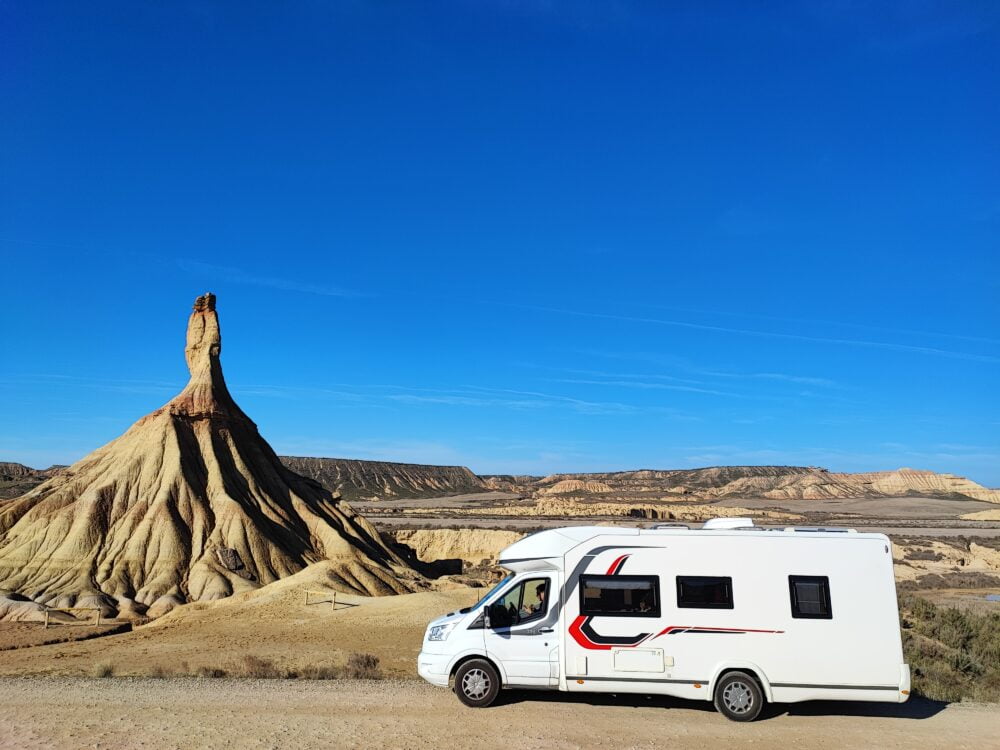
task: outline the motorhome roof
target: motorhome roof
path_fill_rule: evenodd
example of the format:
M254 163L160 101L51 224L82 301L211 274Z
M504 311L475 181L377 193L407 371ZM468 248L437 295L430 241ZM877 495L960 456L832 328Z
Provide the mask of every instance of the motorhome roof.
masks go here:
M699 537L732 536L765 538L810 536L811 537L864 539L869 538L885 539L884 534L860 533L854 529L831 527L796 527L766 528L755 526L751 519L713 519L719 523L707 522L700 528L694 529L682 524L662 524L647 528L632 526L575 526L543 530L529 535L505 549L500 555L499 565L514 571L545 568L560 569L564 555L578 545L599 536L614 536L619 537L638 536L653 537L694 536Z

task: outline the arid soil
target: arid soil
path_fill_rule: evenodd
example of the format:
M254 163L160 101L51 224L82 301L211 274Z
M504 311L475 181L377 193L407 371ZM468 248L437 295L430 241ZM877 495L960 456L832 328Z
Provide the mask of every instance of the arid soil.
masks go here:
M507 693L495 708L467 709L449 692L416 682L237 680L187 679L183 680L35 678L0 680L0 748L185 748L319 748L323 747L450 748L673 748L677 750L744 746L801 748L937 748L980 750L996 746L997 707L972 704L939 705L917 700L905 705L816 703L776 707L755 724L734 724L714 712L709 704L639 696L572 696L556 693Z
M86 640L122 633L131 629L131 624L126 622L112 622L98 626L70 625L58 623L46 628L37 622L0 622L0 651Z
M389 597L362 597L337 594L337 603L305 604L305 590L330 594L323 563L257 591L239 594L228 599L185 606L128 633L98 639L4 651L0 657L0 675L64 675L87 676L104 667L112 669L116 675L192 674L203 668L231 669L246 655L272 660L285 669L341 666L352 653L373 653L379 657L384 675L415 678L415 664L427 623L437 616L474 603L486 591L456 585L450 590ZM24 623L0 623L0 645L16 627L23 628ZM319 602L329 597L313 596Z

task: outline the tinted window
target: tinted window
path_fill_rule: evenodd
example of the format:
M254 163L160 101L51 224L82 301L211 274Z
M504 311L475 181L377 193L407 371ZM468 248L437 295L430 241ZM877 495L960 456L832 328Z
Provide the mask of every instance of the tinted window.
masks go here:
M832 619L832 612L828 576L789 576L789 582L792 616L798 618Z
M732 577L677 576L676 580L677 590L677 607L684 608L733 609Z
M580 614L592 616L645 617L660 617L659 592L659 577L652 576L617 575L613 576L591 575L582 575L580 587Z
M542 618L547 610L549 580L545 578L527 579L514 587L490 605L490 628L506 627L517 625Z

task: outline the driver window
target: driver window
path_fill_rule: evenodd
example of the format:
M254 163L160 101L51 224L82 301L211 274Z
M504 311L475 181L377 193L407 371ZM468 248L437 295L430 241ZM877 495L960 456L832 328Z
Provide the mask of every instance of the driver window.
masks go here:
M517 625L538 619L544 616L547 610L549 582L548 578L536 578L525 580L516 586L490 606L490 620L493 628Z

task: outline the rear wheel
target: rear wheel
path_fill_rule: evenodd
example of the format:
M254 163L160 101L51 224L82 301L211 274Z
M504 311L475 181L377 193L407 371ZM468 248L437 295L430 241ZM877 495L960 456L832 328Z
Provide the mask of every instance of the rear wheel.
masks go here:
M720 679L715 689L714 704L717 710L729 719L735 721L745 722L754 720L759 714L763 707L764 699L762 691L756 680L747 673L737 671L728 673Z
M473 659L462 664L457 671L455 676L454 691L461 702L470 707L487 707L494 702L500 691L500 677L495 667L486 660L478 659Z

